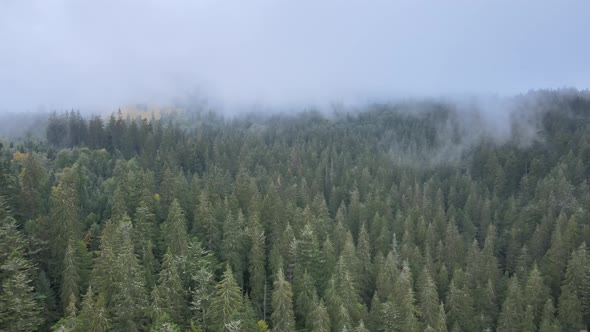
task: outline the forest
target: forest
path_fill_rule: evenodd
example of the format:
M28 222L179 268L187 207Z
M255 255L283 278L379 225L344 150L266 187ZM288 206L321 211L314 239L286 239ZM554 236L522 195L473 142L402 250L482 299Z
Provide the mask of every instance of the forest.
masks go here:
M243 114L230 117L211 110L189 110L144 117L114 111L109 117L90 116L78 111L56 111L45 120L38 136L0 137L0 331L68 331L314 332L581 331L590 326L590 186L590 94L586 91L536 91L517 97L504 138L498 138L484 130L485 118L473 126L453 105L434 101L374 104L355 111L327 114L312 110L291 114Z

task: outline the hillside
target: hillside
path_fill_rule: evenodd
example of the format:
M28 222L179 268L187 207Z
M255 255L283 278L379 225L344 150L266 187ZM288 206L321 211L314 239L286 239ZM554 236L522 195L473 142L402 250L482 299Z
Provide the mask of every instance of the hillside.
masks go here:
M372 105L350 112L329 114L311 111L288 115L267 114L226 116L212 112L185 111L163 112L148 117L136 110L86 118L78 112L52 113L48 118L43 139L3 137L0 153L0 330L13 331L332 331L580 331L590 326L590 256L586 244L590 238L590 97L587 91L535 91L501 103L511 107L500 120L483 105L470 107L439 101L414 101Z

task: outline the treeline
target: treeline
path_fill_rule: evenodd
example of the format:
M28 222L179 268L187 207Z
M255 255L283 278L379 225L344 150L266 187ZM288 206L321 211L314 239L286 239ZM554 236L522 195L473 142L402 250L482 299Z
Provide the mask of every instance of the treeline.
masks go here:
M590 258L586 244L590 238L590 100L583 94L547 95L542 107L533 113L538 122L535 140L526 145L516 138L500 143L484 137L468 142L461 135L459 117L443 105L413 115L393 106L378 106L357 114L341 115L328 119L313 111L293 116L243 117L227 120L213 114L189 113L149 120L123 118L123 113L113 114L105 123L99 116L87 120L78 113L53 114L48 121L46 142L0 145L0 330L15 331L337 331L578 331L590 325ZM398 154L443 149L445 144L468 144L458 159L419 164L419 159L400 163Z
M145 119L131 122L129 118L124 119L120 109L116 114L112 113L106 124L101 116L93 116L88 121L84 119L79 111L72 111L59 114L56 111L49 116L46 133L47 143L53 147L62 148L70 148L80 146L86 146L92 149L106 148L110 151L117 149L126 153L133 155L141 153L137 148L147 137L147 133L153 133L152 123L156 123L152 116L152 122Z

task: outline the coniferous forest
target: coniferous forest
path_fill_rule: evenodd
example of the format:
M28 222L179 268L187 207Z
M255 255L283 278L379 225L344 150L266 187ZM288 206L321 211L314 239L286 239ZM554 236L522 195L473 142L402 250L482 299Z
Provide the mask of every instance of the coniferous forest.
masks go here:
M191 331L314 332L581 331L590 325L590 183L590 98L588 92L538 91L514 98L516 106L502 134L485 129L486 118L471 116L449 104L428 101L371 105L360 110L330 113L307 111L292 114L224 116L209 110L172 112L144 117L114 111L110 116L92 116L76 111L58 111L49 115L40 137L1 138L0 149L0 331Z

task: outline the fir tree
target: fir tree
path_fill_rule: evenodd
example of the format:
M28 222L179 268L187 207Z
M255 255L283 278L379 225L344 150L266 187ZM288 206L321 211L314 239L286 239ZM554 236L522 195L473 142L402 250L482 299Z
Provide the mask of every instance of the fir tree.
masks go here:
M248 257L248 265L250 292L250 298L256 310L258 317L265 319L266 309L265 305L266 299L266 282L265 259L265 235L257 217L251 217L252 221L249 226L250 250Z
M41 315L41 307L35 296L32 280L33 265L26 256L27 246L25 239L21 233L17 228L16 222L11 216L7 216L2 220L0 220L0 329L8 331L27 331L36 330L39 325L43 322ZM2 200L0 196L0 204Z
M291 286L288 281L286 281L282 270L279 270L273 286L272 303L272 307L273 311L271 317L273 329L277 331L283 331L288 332L295 331L295 319L293 309L293 296Z
M221 280L217 285L215 297L213 298L209 312L209 325L213 331L231 331L230 327L241 323L243 309L242 304L242 297L240 289L235 281L231 267L227 264Z
M330 318L326 307L322 299L317 304L310 317L311 327L310 331L315 332L331 332L330 325Z
M96 299L91 286L88 289L82 300L81 307L77 320L75 331L107 332L110 328L110 321L107 310L106 311L104 296L99 295Z
M420 285L418 295L421 316L422 320L426 326L436 327L437 322L439 311L439 304L438 293L434 282L427 269L425 268L422 273L422 282Z
M223 259L230 264L236 280L239 286L243 286L243 274L245 270L245 258L246 250L244 233L245 223L243 214L240 212L235 220L230 212L227 217L222 229L224 230L221 251Z
M164 246L170 249L171 253L176 256L183 256L187 254L188 248L188 238L186 222L184 212L180 206L178 200L174 199L171 203L167 219L162 225L162 233L164 240Z
M153 311L155 319L164 315L169 317L172 322L181 325L185 320L186 315L185 313L187 306L186 294L178 269L178 260L172 255L170 247L164 256L161 270L159 276L157 285L153 291Z
M498 331L515 331L522 331L525 314L525 310L523 302L522 293L517 277L512 277L509 282L506 299L504 301L498 321Z

